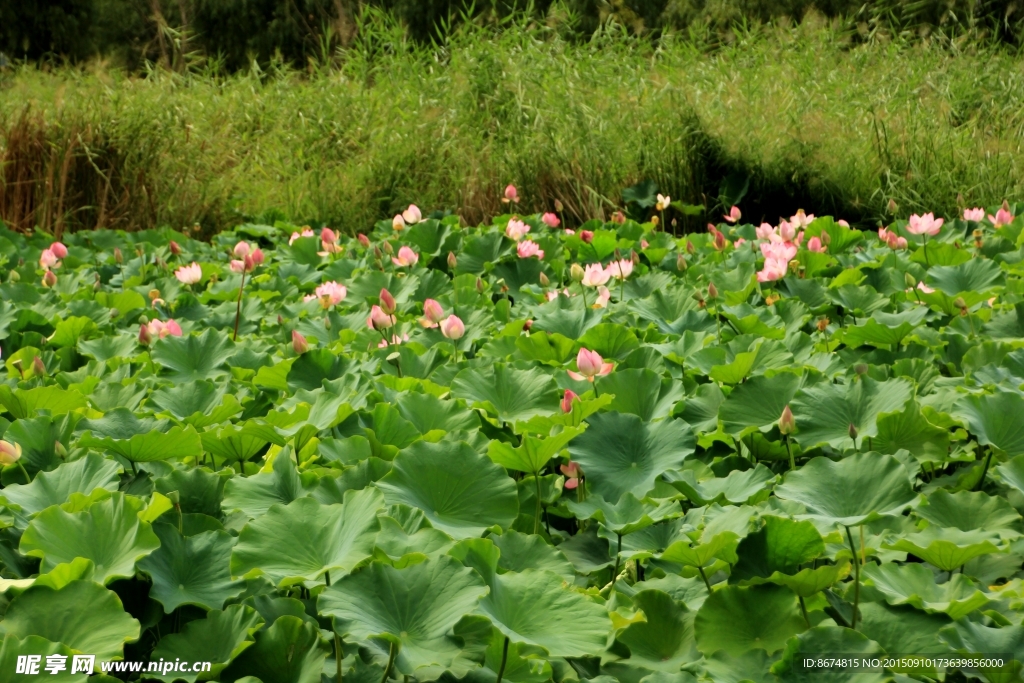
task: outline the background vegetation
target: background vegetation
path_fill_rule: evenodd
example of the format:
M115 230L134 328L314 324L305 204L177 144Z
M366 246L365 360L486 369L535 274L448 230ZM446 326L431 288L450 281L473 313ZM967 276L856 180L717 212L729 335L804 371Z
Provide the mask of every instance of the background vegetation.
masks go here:
M441 22L449 3L392 3L388 12L365 6L326 33L303 33L294 14L266 21L266 11L284 12L282 3L181 1L164 6L163 48L143 30L154 14L135 4L139 34L118 44L123 56L94 57L103 5L128 0L97 0L88 30L68 30L89 44L78 54L94 56L78 66L59 66L37 49L42 64L15 64L0 73L0 219L20 229L67 230L100 226L133 229L165 224L215 229L256 217L270 221L277 215L356 231L412 202L431 209L450 209L472 222L501 210L500 191L508 181L519 185L526 210L550 209L556 199L565 203L567 220L604 215L620 202L622 188L651 179L674 198L714 208L723 185L749 188L741 205L747 215L774 221L800 207L868 223L888 217L892 199L902 212L931 210L951 214L964 204L991 204L1023 197L1024 75L1013 37L1013 3L974 3L974 13L958 14L958 3L919 3L916 16L934 18L901 30L893 12L883 25L880 4L871 5L875 23L855 21L868 11L862 6L843 20L804 10L804 3L676 2L533 6L530 14L505 15L510 6L478 8L476 19L451 25ZM443 29L432 41L417 34L426 23L401 20L427 10ZM303 7L337 15L345 3L309 0ZM623 18L646 7L655 19L629 23ZM132 50L142 61L142 73L123 68ZM174 12L184 13L191 30L171 29ZM804 20L759 23L786 10ZM199 30L199 26L248 26L266 30ZM581 27L587 17L605 20L590 34ZM130 34L128 21L113 23Z

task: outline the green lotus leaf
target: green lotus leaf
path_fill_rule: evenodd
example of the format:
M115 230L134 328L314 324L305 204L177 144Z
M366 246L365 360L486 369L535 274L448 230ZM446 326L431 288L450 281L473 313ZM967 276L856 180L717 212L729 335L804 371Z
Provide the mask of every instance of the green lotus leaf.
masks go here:
M274 458L271 471L263 471L250 477L240 477L229 479L225 485L222 506L225 511L240 510L251 519L265 515L274 504L287 504L299 498L308 496L318 483L314 474L308 473L299 474L294 461L287 450L283 450Z
M938 266L930 268L925 279L930 286L952 297L965 293L982 293L1005 282L1004 274L998 264L991 260L975 258L955 266Z
M555 381L548 375L536 369L522 370L503 364L497 364L481 368L468 368L456 375L451 384L452 396L462 398L483 409L501 421L507 423L527 420L536 415L543 415L558 410L559 394Z
M1013 681L1019 681L1024 661L1024 626L1016 625L1008 625L1001 628L990 627L967 620L963 620L941 629L939 637L958 653L981 655L988 660L993 653L1001 653L1010 656L999 658L1004 660L1002 667L984 668L976 671L969 669L964 673L981 674L988 683L1009 683Z
M601 394L611 394L615 397L608 409L621 413L637 415L646 422L667 417L677 402L683 398L683 388L682 383L672 378L664 378L648 368L631 368L617 371L597 380L597 385Z
M494 576L491 581L491 592L479 603L479 611L491 619L495 626L513 642L542 647L552 657L578 657L599 655L604 649L612 625L604 607L566 585L561 577L550 572L529 570L522 573L511 572Z
M160 548L138 563L138 568L152 578L153 584L149 596L162 604L165 612L169 614L181 605L194 605L210 609L220 609L226 600L236 596L244 590L245 584L240 581L232 581L229 565L235 539L225 531L207 531L186 538L174 527L168 524L158 523L153 528L161 543Z
M988 604L988 598L965 575L956 574L943 583L938 583L932 571L923 565L913 563L902 565L887 563L880 565L869 563L863 569L862 578L866 587L874 588L887 603L894 606L909 605L930 613L945 613L955 621Z
M541 654L538 648L511 642L505 647L505 636L491 625L487 619L479 619L493 634L484 654L483 666L471 668L461 680L467 683L493 683L497 677L497 673L501 668L503 659L505 664L502 681L508 680L514 683L544 683L553 678L552 664L538 656Z
M551 572L561 577L565 582L572 582L574 578L573 566L559 550L545 542L540 536L524 534L510 529L499 536L492 536L491 540L501 553L498 562L498 571L522 572L528 569Z
M782 649L788 639L806 628L796 597L789 589L779 586L763 585L749 587L729 586L713 591L698 611L694 623L698 649L707 656L721 650L733 656L739 656L750 650L762 649L771 654Z
M754 377L733 389L719 410L719 416L722 420L724 429L730 434L738 434L777 424L785 407L789 404L804 381L800 375L785 372L781 372L770 377L763 375Z
M733 470L726 477L708 479L698 482L693 470L671 471L665 473L665 480L697 505L708 505L714 503L723 503L742 504L762 492L767 493L772 487L768 484L775 479L775 475L764 465L760 464L749 470Z
M952 654L951 649L938 638L939 630L952 622L945 614L936 614L925 613L908 606L896 607L876 602L862 602L859 609L861 617L858 623L858 630L877 643L889 654L913 653L920 655L945 655ZM932 678L937 678L935 669L923 667L916 668L906 667L901 669L894 667L890 670L906 673L915 673L928 675Z
M170 633L161 639L150 656L150 661L173 661L177 660L211 662L211 670L204 677L216 678L221 671L244 650L254 644L249 633L261 623L261 618L253 608L242 605L232 605L223 610L211 610L205 618L191 621L184 626L180 633ZM150 674L146 677L155 678L169 683L181 679L194 683L201 674L189 671L164 674Z
M779 498L804 504L807 512L802 516L818 519L823 523L850 526L862 524L882 516L899 514L917 499L903 465L893 456L867 453L854 455L837 462L822 457L814 458L800 469L787 473L782 484L776 487L775 495Z
M1021 515L1003 498L991 496L983 492L960 491L952 493L944 489L938 489L929 495L915 511L916 515L926 520L935 527L955 528L966 532L978 530L985 532L994 532L1003 538L1014 538L1020 535Z
M508 443L495 440L490 442L488 449L488 455L496 463L508 469L534 474L538 474L552 458L562 451L571 440L583 433L586 425L577 428L567 427L558 433L543 439L524 434L518 447L513 447Z
M409 528L393 517L382 515L378 516L380 531L377 535L374 545L374 558L389 563L398 568L402 568L448 552L453 544L451 538L443 532L428 526Z
M779 661L772 665L771 670L778 680L787 683L883 683L890 680L890 676L880 671L865 670L859 667L812 668L803 666L803 660L809 656L822 655L848 656L856 660L879 658L885 654L880 645L862 634L847 628L823 625L808 630L789 641Z
M78 415L74 412L58 418L47 415L29 419L22 418L15 421L7 428L3 435L5 440L22 446L22 457L20 462L30 474L52 470L61 464L62 460L56 453L56 445L59 440L63 444L70 444L73 439L73 433L78 421Z
M1024 422L1017 417L1024 414L1024 398L1019 393L1007 392L1000 392L990 395L972 395L961 398L955 405L956 416L966 422L970 430L981 444L993 446L1010 457L1018 456L1024 454Z
M995 468L1004 482L1024 494L1024 456L1017 456L1002 464Z
M739 581L756 577L770 577L776 572L784 574L797 574L803 564L809 563L824 552L824 543L818 531L810 521L797 521L775 516L765 516L765 525L759 530L750 534L740 541L736 552L739 559L730 575L730 579Z
M552 301L544 304L538 308L532 329L541 330L554 334L558 334L567 338L577 340L584 336L589 329L601 324L604 315L599 311L584 307L583 302L577 296L571 299L563 296L558 296Z
M503 469L462 442L446 442L430 444L421 441L413 444L396 458L392 470L376 484L383 491L387 504L403 504L420 509L433 526L457 539L479 536L490 527L508 528L518 515L518 497L515 483Z
M720 407L725 400L725 396L717 384L713 383L698 385L694 395L685 398L681 410L677 407L673 414L691 425L697 433L713 432L718 429Z
M140 499L115 492L109 498L92 504L80 512L69 513L56 506L47 508L30 522L21 539L20 550L23 554L42 558L41 571L49 571L61 563L71 562L78 556L94 562L96 580L105 584L116 578L134 576L136 562L156 550L161 543L149 524L141 521L138 516L146 504Z
M527 336L516 337L515 344L520 354L527 359L560 366L570 360L575 344L573 340L559 334L551 334L539 330Z
M913 323L904 321L894 327L881 323L874 318L869 318L861 324L845 328L841 335L842 342L851 349L866 345L883 348L892 347L898 347L917 326ZM880 317L883 313L876 313Z
M771 657L763 650L752 650L739 657L733 657L721 651L705 659L704 665L708 674L714 681L724 683L744 683L748 681L752 683L777 683L777 679L770 673L771 663L776 660L778 656Z
M35 635L22 639L12 634L6 634L0 644L0 670L5 673L4 680L10 683L24 683L37 682L41 676L46 676L45 680L57 683L87 683L89 678L87 673L72 673L72 650L63 644L55 643ZM50 655L62 656L63 671L57 672L45 669ZM37 670L33 673L29 673L24 669L25 657L37 656ZM22 665L20 674L18 664Z
M642 611L646 620L632 623L617 635L617 640L628 647L630 656L622 662L646 670L671 673L678 672L681 666L699 660L700 656L696 649L693 623L695 615L677 602L669 595L659 590L640 590L633 598L634 607Z
M19 518L27 524L27 518L38 513L51 506L65 503L73 493L78 493L87 496L99 487L109 491L117 491L121 468L117 463L94 453L88 453L84 458L62 464L50 472L40 472L28 485L10 485L0 491L0 497L8 502L21 508Z
M82 316L73 316L57 322L54 332L48 340L51 345L60 348L77 346L80 339L86 338L94 334L98 331L97 325L90 318Z
M226 333L210 328L198 336L192 335L177 337L170 336L153 342L151 354L152 360L166 371L169 379L176 383L213 379L226 374L225 363L236 351Z
M878 414L900 410L913 394L913 387L907 379L897 378L881 382L866 377L849 385L821 384L803 388L796 395L791 403L798 430L795 437L805 448L826 444L838 448L845 448L854 445L849 433L851 424L855 427L861 439L877 436L878 432L876 421Z
M184 513L202 514L217 518L221 516L221 501L225 484L231 473L224 471L214 472L200 467L198 468L178 469L164 476L154 479L154 490L165 495L176 493L180 510Z
M607 539L599 536L596 529L592 528L584 532L576 534L559 545L558 549L571 563L577 572L584 574L589 574L613 565L614 559Z
M577 340L581 346L597 352L607 359L623 359L641 345L635 333L629 327L616 323L601 323L587 330L585 334Z
M105 336L86 341L78 341L77 350L82 354L93 358L98 361L103 362L113 359L131 356L138 346L137 336L129 334L119 334L110 336Z
M449 400L444 401L428 393L408 393L400 394L395 404L401 416L412 424L419 434L426 434L432 430L455 431L470 431L481 426L478 414L465 408L461 402Z
M241 412L242 408L235 397L225 394L228 388L226 384L219 385L205 380L198 380L191 382L163 387L153 392L149 397L150 402L162 410L167 412L177 419L199 428L226 421Z
M867 285L863 286L848 285L828 290L828 295L833 302L843 307L848 312L856 317L866 317L877 311L889 306L891 302L888 297L880 294L873 288Z
M337 579L371 557L378 528L377 512L383 505L383 498L377 489L346 492L343 505L323 505L312 498L300 498L286 505L275 505L264 515L248 523L239 534L238 542L231 555L231 570L234 576L260 572L276 584L284 586L305 581L319 581L327 574L327 582Z
M98 438L87 432L79 440L79 445L110 451L119 455L132 462L150 462L171 459L171 458L182 459L189 457L197 457L202 454L203 448L199 433L191 425L184 428L174 427L166 432L152 432L134 435L126 439L103 437Z
M294 616L281 616L269 627L256 632L253 644L243 650L220 675L220 680L229 683L242 679L248 676L257 677L261 683L320 683L324 662L331 648L321 638L315 625Z
M22 638L37 636L55 643L61 643L79 653L95 654L98 660L121 659L124 644L139 639L140 623L124 611L121 601L115 593L92 581L78 580L69 583L58 590L45 586L32 586L12 600L6 612L3 624L6 634Z
M375 562L343 578L322 592L317 601L318 612L334 619L336 631L348 639L384 638L399 648L395 663L398 671L412 675L418 668L438 665L447 666L458 653L459 648L448 635L459 620L476 609L480 600L488 591L479 575L449 557L444 556L413 565L401 570Z
M37 411L44 410L53 416L63 415L88 406L88 400L78 391L64 389L58 386L44 386L31 389L12 389L5 385L0 385L0 403L15 419L22 419L36 416Z
M569 500L566 504L579 520L596 519L604 526L618 535L626 535L648 527L658 522L677 517L683 513L678 504L670 499L658 501L647 499L640 500L627 490L615 504L607 501L599 494L595 493L588 496L585 500L580 502Z
M732 531L723 531L719 533L704 533L700 543L695 543L683 540L674 542L660 555L660 559L697 568L706 567L715 557L733 555L733 550L738 540L737 534Z
M884 548L909 552L940 569L950 572L962 566L973 558L1000 551L989 539L995 539L994 534L977 531L966 532L955 528L938 528L933 526L927 528L919 533L910 535L888 544L883 544Z
M588 489L615 503L627 491L638 497L643 497L653 488L656 478L668 470L679 468L687 456L693 455L695 442L690 426L678 419L645 424L639 416L616 413L598 413L588 418L589 428L569 445L569 451L574 461L578 462L587 478Z
M747 580L742 583L753 585L769 583L787 587L800 597L808 598L835 584L851 573L851 565L848 561L844 563L805 568L793 574L786 574L777 571L766 577L755 577Z
M200 437L203 450L230 462L239 461L246 461L262 451L269 442L279 446L284 445L285 440L273 426L253 420L248 420L241 424L228 424L201 432Z
M910 400L902 411L879 414L877 421L878 434L871 441L871 448L880 453L894 454L901 450L907 450L921 462L943 462L948 455L950 440L949 431L932 424L924 417L917 402Z

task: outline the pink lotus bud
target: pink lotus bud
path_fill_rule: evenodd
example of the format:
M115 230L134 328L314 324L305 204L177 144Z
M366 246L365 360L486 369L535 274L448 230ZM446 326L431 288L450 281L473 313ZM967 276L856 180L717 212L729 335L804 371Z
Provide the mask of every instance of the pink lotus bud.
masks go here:
M713 300L718 298L719 293L717 289L713 283L709 283L708 288L708 297Z
M251 248L249 244L243 241L239 241L233 249L233 255L239 259L244 259L251 252Z
M123 258L123 254L119 248L115 246L113 253L115 262L118 264L122 264L124 259Z
M298 355L302 355L309 350L309 346L308 342L304 336L296 330L292 330L292 344L294 352Z
M0 465L5 466L15 464L22 456L22 449L20 444L12 443L4 440L0 442Z
M367 236L363 233L359 233L357 237L360 244L365 248L369 248L370 242Z
M503 200L507 203L511 202L516 203L519 201L517 189L514 185L510 184L505 187Z
M561 409L563 413L568 413L572 412L572 405L574 401L580 400L577 394L570 389L566 389L561 402Z
M727 245L727 242L725 236L722 232L716 232L714 238L714 246L716 250L720 251L724 250Z
M602 376L609 374L614 367L612 363L604 362L600 354L595 351L591 351L585 348L581 348L577 357L577 365L579 372L568 371L569 376L578 381L584 380L593 382L595 377Z
M336 232L327 227L324 227L321 232L321 240L324 245L328 245L336 243L338 239L338 236Z
M533 322L535 322L531 319L527 319L524 323L523 329L525 332L529 332L532 328Z
M57 277L55 273L51 270L47 270L44 275L42 281L43 285L47 287L54 287L57 283Z
M543 214L542 219L541 219L543 223L552 228L557 228L560 224L560 220L557 215L553 213L548 212Z
M579 486L579 481L582 476L582 472L577 463L570 461L568 464L560 466L560 471L566 476L566 480L563 488L571 490L575 489Z
M38 376L46 376L46 369L45 365L42 360L38 355L33 358L33 369L34 373Z
M456 269L457 265L457 258L453 252L449 252L447 259L447 264L450 270Z
M395 232L402 231L406 227L406 223L402 215L403 214L396 214L393 218L392 223L392 227Z
M626 222L626 218L625 214L621 211L615 211L612 215L611 219L613 223L620 225L624 224Z
M379 305L375 305L371 308L371 312L368 321L368 326L376 330L386 329L394 325L396 321L395 317L386 313Z
M63 259L67 257L68 253L67 247L60 242L56 242L50 245L49 250L59 259Z
M424 303L424 326L432 328L437 327L440 322L444 319L444 313L440 303L432 299L427 299Z
M152 340L152 336L147 325L145 324L141 324L138 336L139 343L145 346L150 344Z
M539 282L542 286L547 287L550 283L548 276L542 271L539 275Z
M822 243L819 237L812 237L808 242L807 247L809 251L822 253L826 251L826 247Z
M585 230L581 230L579 233L580 239L585 243L592 243L594 235L593 231Z
M792 434L796 428L794 416L789 406L787 404L782 413L778 423L779 429L781 434L786 435Z
M395 313L397 306L395 299L387 289L382 289L379 294L380 307L383 312L389 315Z
M415 204L410 204L408 208L401 214L406 224L414 224L419 223L422 219L422 214L419 208Z
M169 249L173 256L179 256L182 254L182 250L180 246L174 241L170 241L169 245Z
M440 323L440 328L443 335L447 338L453 340L458 340L465 334L465 327L463 321L458 317L453 314Z
M243 266L244 272L251 272L255 267L255 260L253 254L249 254L244 257Z
M256 248L250 255L254 266L258 266L264 263L264 254L260 248Z

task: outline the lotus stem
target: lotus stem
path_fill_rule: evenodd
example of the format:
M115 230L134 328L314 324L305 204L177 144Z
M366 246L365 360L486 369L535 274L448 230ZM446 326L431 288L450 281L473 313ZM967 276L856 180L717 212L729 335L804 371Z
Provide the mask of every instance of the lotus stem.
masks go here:
M987 471L989 467L991 461L992 455L992 449L990 445L986 458L981 476L978 482L975 486L974 490L979 491L982 489Z
M343 679L343 653L341 639L336 631L334 634L334 646L336 662L336 683L342 683Z
M923 251L924 259L926 264L926 268L930 268L930 265L927 252L928 234L924 232L923 237Z
M699 573L705 584L710 595L712 591L711 585L704 571L703 567L699 566L697 568Z
M539 473L534 473L536 488L536 508L533 533L538 535L539 529L539 520L542 512L541 491L539 477Z
M791 471L796 469L795 463L795 459L792 453L789 436L788 434L784 435L784 439L788 455L789 456L790 468Z
M622 535L617 533L617 549L616 553L611 586L613 589L618 575L619 566L622 540Z
M580 285L582 298L584 302L584 307L586 311L587 305L586 292L586 288L581 281Z
M851 625L851 629L856 630L860 593L860 563L858 560L858 555L849 526L845 526L846 531L851 551L855 575L855 583L854 604Z
M501 662L497 676L496 683L501 683L506 666L508 652L510 641L508 635L504 639L503 649Z
M390 672L394 662L395 657L397 653L395 645L392 641L389 645L389 658L380 683L386 683L390 675Z
M32 479L29 475L22 462L20 460L16 463L24 476L26 480L26 484L32 483Z
M245 279L245 269L243 266L242 273L242 277L237 300L236 311L236 318L234 328L233 340L237 341L238 332L240 317L240 312Z
M806 624L809 629L811 625L807 611L805 601L803 596L799 596L798 598L802 613Z
M330 572L328 571L326 572L325 573L325 582L327 587L331 586L331 581Z

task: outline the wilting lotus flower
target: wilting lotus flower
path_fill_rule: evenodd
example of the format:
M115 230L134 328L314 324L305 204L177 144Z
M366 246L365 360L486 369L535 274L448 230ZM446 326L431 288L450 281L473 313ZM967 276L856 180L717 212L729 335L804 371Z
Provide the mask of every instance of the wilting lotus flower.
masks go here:
M609 280L611 276L600 263L595 263L586 266L581 282L584 286L593 287L597 287L606 284Z
M671 203L671 196L658 194L656 204L656 211L663 211L669 207Z
M995 216L989 215L988 218L991 223L998 229L1013 222L1014 217L1006 207L1004 206L996 212Z
M598 289L598 296L592 307L595 308L606 308L610 300L610 292L608 288L604 286L600 286Z
M563 413L570 413L572 410L572 405L574 401L578 401L579 397L576 393L569 389L566 389L561 402L561 409Z
M918 282L916 288L920 291L925 294L932 294L936 290L926 285L922 282Z
M308 237L315 237L315 233L312 229L307 227L303 229L301 233L299 232L292 232L289 239L289 247L297 240L301 238Z
M420 210L415 204L410 204L408 208L401 214L405 223L410 225L418 223L422 220L422 215Z
M530 258L535 256L539 259L544 259L544 251L540 249L538 244L530 240L525 240L517 244L517 251L519 258Z
M42 251L39 260L39 264L42 269L48 270L58 265L59 260L55 253L49 248Z
M517 219L511 219L507 224L505 232L510 239L517 241L521 240L526 234L530 232L530 227L522 221Z
M723 216L724 220L730 223L734 223L738 222L742 218L742 214L739 208L735 205L730 208L729 213Z
M54 287L57 283L57 277L55 273L51 270L46 270L43 276L42 280L42 284L47 287Z
M593 231L587 230L581 230L579 234L580 238L583 242L588 244L592 243L594 236Z
M394 325L396 321L395 316L385 313L379 305L372 306L370 315L367 320L368 327L377 330L386 329Z
M292 330L292 343L293 349L296 355L301 355L309 350L309 343L303 335L296 330Z
M549 212L546 213L544 213L541 219L544 224L551 228L557 228L560 224L560 219L556 214Z
M150 337L154 339L162 339L169 336L179 337L182 336L182 330L177 322L170 318L166 323L159 320L153 320L148 323L147 327Z
M183 266L176 270L174 274L176 279L183 284L190 285L198 283L202 278L202 270L199 264L194 262L187 266Z
M815 252L823 253L827 251L827 247L823 245L819 237L813 237L808 241L807 248L809 250Z
M12 443L5 441L0 441L0 465L5 466L14 464L19 461L22 456L22 449L20 444Z
M326 309L341 303L347 296L347 288L335 281L331 281L320 285L315 289L315 294L321 303L322 307Z
M60 242L55 242L50 245L49 250L59 259L63 259L67 257L68 253L67 247Z
M399 249L397 257L392 257L392 260L395 266L400 267L406 267L413 266L419 261L419 257L409 246L403 246Z
M933 212L922 215L915 214L910 216L907 230L912 234L934 236L938 234L944 222L943 218L935 219Z
M465 334L465 327L463 321L458 317L454 315L450 315L440 323L440 330L445 337L452 340L458 340Z
M609 362L604 362L603 358L595 351L591 351L585 348L581 348L577 357L577 365L579 372L567 371L569 376L573 379L579 381L585 380L593 383L595 377L608 375L613 369L613 364Z
M610 262L606 269L610 277L620 280L628 278L632 273L634 265L632 259L622 259L620 260Z
M424 303L424 317L420 319L420 323L426 328L437 328L439 324L444 318L444 313L440 303L432 299L426 299Z
M963 210L963 220L979 222L985 218L985 210L981 208L969 208Z
M510 184L505 187L504 194L502 201L505 203L518 203L519 199L517 190L515 186Z
M560 466L560 471L566 476L566 480L564 484L564 488L572 490L578 487L580 477L583 475L577 463L570 461L568 464Z

